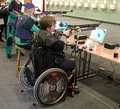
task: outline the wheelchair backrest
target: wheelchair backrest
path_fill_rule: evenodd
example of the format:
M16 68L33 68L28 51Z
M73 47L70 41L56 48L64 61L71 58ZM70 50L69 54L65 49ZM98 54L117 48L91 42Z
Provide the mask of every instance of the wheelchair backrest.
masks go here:
M44 55L45 51L44 48L40 47L38 47L35 52L35 53L33 57L33 63L38 76L43 72L44 68Z

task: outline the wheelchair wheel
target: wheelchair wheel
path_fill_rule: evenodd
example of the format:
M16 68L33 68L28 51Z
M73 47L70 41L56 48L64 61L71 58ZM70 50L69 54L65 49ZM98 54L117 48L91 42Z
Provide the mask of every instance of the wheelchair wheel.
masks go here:
M19 73L19 80L22 86L23 86L28 89L34 88L32 87L34 86L29 83L25 73L25 70L26 66L25 65L27 64L24 64L21 69ZM30 65L30 69L33 70L33 65ZM31 74L34 79L35 75L34 72L33 74Z
M56 103L62 99L65 95L68 87L68 79L66 74L62 69L56 68L53 68L49 69L42 73L38 78L34 86L34 92L33 90L34 96L38 102L44 105L52 105Z

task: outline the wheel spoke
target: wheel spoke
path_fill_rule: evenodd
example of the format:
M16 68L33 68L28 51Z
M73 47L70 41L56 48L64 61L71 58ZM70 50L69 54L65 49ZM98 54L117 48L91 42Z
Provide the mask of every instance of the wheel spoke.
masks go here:
M58 73L53 73L49 74L46 78L46 79L49 85L56 84L57 84L57 82L61 79L62 75Z
M58 96L59 98L59 93L56 91L52 91L48 93L45 95L45 98L47 98L47 101L52 102L56 100L57 100Z

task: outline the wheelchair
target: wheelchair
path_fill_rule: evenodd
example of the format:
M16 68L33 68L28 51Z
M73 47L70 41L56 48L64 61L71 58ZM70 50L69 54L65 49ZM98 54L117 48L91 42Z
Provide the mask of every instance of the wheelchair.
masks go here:
M19 78L21 85L25 87L27 89L33 89L33 93L35 98L40 104L47 105L52 105L60 101L64 96L65 98L68 89L71 89L72 91L72 96L74 96L74 85L69 86L70 78L73 74L72 72L71 72L67 74L62 69L58 68L54 68L42 69L42 73L38 76L36 76L36 66L34 61L34 55L36 55L39 51L40 56L43 57L44 53L44 52L43 48L38 48L34 54L33 55L32 57L31 55L25 64L24 64L20 70L19 74ZM42 63L41 64L42 66Z

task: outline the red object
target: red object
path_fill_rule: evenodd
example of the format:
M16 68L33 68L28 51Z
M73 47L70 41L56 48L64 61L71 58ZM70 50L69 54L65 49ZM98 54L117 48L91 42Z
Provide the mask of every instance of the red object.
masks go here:
M45 0L43 0L43 7L42 11L45 11Z

